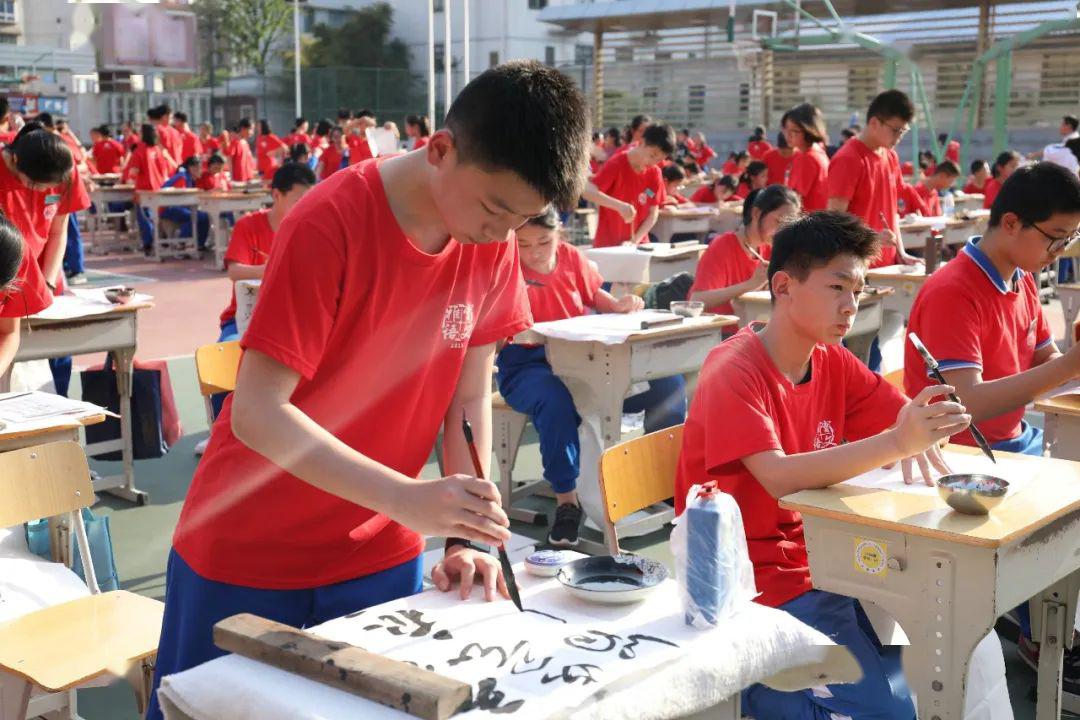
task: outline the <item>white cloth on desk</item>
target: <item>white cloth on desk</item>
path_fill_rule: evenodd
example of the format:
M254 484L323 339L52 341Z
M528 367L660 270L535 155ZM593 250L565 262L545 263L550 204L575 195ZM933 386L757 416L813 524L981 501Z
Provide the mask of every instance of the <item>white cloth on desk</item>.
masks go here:
M104 314L115 310L117 306L106 299L103 288L78 288L69 290L70 294L54 297L52 305L32 317L41 319L62 320ZM142 303L152 301L152 296L141 293L136 293L131 302L136 303Z
M951 470L955 473L985 473L1004 479L1009 482L1007 497L1019 492L1031 482L1030 470L1022 460L998 455L996 465L981 453L977 455L946 451L942 455ZM909 485L904 483L901 465L898 463L890 469L879 468L848 480L844 484L868 488L926 495L938 495L938 487L926 485L917 466L913 466L913 477L915 481Z
M624 314L614 313L582 315L555 321L536 323L530 330L546 337L570 341L595 342L611 345L624 343L632 336L642 335L678 327L686 327L709 324L715 319L711 317L682 318L682 323L642 330L641 322L668 320L679 317L670 312L657 310L643 310Z

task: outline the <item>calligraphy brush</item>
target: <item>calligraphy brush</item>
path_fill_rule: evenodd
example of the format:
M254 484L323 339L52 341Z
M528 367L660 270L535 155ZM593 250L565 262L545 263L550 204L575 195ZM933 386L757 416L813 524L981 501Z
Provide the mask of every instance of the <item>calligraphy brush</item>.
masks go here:
M909 332L908 336L914 346L922 356L930 374L937 382L944 385L948 384L939 369L939 363L929 352L925 346L914 332ZM996 464L996 459L986 439L972 421L969 428L974 439L984 454ZM959 397L954 393L949 393L949 399L954 402L961 403Z
M498 553L500 563L511 599L520 612L524 610L513 570L504 544L499 544ZM476 476L481 479L485 479L476 447L471 427L463 410L462 428Z

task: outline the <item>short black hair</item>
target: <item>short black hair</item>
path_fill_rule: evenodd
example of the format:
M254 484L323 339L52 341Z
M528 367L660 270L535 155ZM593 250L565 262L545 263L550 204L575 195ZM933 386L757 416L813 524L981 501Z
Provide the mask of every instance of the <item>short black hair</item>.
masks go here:
M726 188L732 192L735 192L738 188L738 179L733 176L727 175L723 175L714 182L713 185L714 190L720 187Z
M17 170L38 184L59 185L68 178L74 165L73 157L67 145L61 137L48 130L39 122L33 121L24 126L12 141L9 147L15 157Z
M554 207L549 205L545 212L529 219L527 224L543 228L547 230L555 230L559 228L561 224L558 212Z
M375 114L371 110L366 108L358 109L354 114L354 118L358 119L366 117L375 118Z
M936 164L933 174L943 174L955 177L960 176L960 169L955 163L950 160L944 160Z
M0 96L0 116L6 116L9 111L9 104L8 100L6 96Z
M315 130L315 135L321 137L327 136L334 125L329 119L323 118L317 122Z
M337 115L337 120L349 120L352 116L352 112L347 109L339 109Z
M225 163L225 158L220 154L215 152L208 157L207 164L209 165L218 163L223 164Z
M25 250L22 236L18 228L0 212L0 296L15 279L21 266Z
M973 174L977 172L982 169L986 165L986 161L982 159L977 159L972 161L969 167L969 171Z
M270 188L286 194L299 184L310 187L315 185L316 179L314 172L305 164L288 161L275 171Z
M303 124L307 122L307 119L303 117L296 117L293 128L295 129L299 128Z
M676 140L674 131L670 126L666 125L651 125L646 128L642 136L642 146L654 146L659 149L667 155L671 155L676 150Z
M850 139L856 137L857 133L854 129L850 128L843 128L840 133L845 140Z
M875 232L868 227L857 217L849 213L836 211L818 211L800 217L782 227L774 236L772 252L768 270L768 277L770 281L777 272L784 271L801 281L806 279L811 270L826 265L838 256L848 254L868 263L879 253L879 240Z
M252 122L250 118L245 117L240 119L240 120L237 124L237 129L244 129L252 127Z
M665 181L669 182L682 180L686 178L686 174L682 167L673 163L673 164L666 166L662 169L662 176Z
M740 152L733 153L734 159L736 163L740 162L744 159L749 158L749 153L745 151L738 151Z
M1018 169L1006 179L992 205L989 220L989 228L997 227L1006 213L1013 213L1026 225L1042 222L1059 213L1080 213L1080 181L1076 174L1055 163L1039 162Z
M408 115L406 118L406 125L411 125L417 127L421 137L429 137L431 133L430 121L426 115Z
M915 114L915 108L908 95L899 90L891 89L878 94L871 103L866 114L867 123L873 118L883 121L895 118L899 119L906 123L911 122Z
M752 160L747 166L740 180L749 183L749 179L764 172L768 172L768 168L767 164L760 160Z
M271 125L267 119L264 118L259 120L259 133L263 135L272 134Z
M173 114L173 119L186 123L188 122L188 117L186 113L179 111Z
M141 142L148 146L155 146L159 144L159 134L156 127L153 124L145 123L141 125L140 134Z
M52 130L55 126L55 122L51 113L43 112L35 116L34 120L38 122L47 129Z
M1075 133L1080 127L1080 119L1073 115L1069 114L1062 117L1063 123L1069 125Z
M1008 150L999 154L996 158L994 163L991 168L992 176L996 178L998 175L1000 169L1014 160L1018 160L1022 157L1016 151Z
M948 133L939 133L937 137L938 143L944 145L948 143L949 137Z
M451 105L444 123L452 133L461 161L492 169L506 169L518 175L547 201L564 210L576 204L584 185L591 131L588 104L574 82L561 72L536 61L528 60L505 63L484 71L465 86Z
M167 113L167 107L162 105L163 106L158 106L148 109L146 113L147 118L151 120L158 120L164 117Z
M310 155L311 151L308 144L301 142L291 146L289 150L289 157L291 161L298 162L300 157L306 155Z
M193 167L198 167L201 165L201 161L199 157L195 156L190 156L182 161L181 167L189 169Z
M753 137L759 139L763 139L766 133L765 126L759 125L754 127L753 133Z
M648 125L652 125L652 118L646 114L640 114L632 118L630 126L631 133L637 131L643 124Z
M756 207L759 211L759 224L765 216L787 205L791 205L797 210L801 210L801 200L797 193L782 184L774 184L751 191L744 200L742 214L743 226L749 226L752 220L752 210Z

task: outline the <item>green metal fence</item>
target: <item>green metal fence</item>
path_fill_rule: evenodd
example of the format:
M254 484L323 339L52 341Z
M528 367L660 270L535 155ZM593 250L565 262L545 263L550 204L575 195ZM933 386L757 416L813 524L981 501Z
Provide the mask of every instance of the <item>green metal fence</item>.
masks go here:
M400 125L407 114L426 112L426 86L422 79L407 69L342 67L303 68L301 75L304 114L309 118L334 118L341 108L353 110L364 108L372 110L380 121L393 120ZM291 74L282 88L282 95L292 96Z

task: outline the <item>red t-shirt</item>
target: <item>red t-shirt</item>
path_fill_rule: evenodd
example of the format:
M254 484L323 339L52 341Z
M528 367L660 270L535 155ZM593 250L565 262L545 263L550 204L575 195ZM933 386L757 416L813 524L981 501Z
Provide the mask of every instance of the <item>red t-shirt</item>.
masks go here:
M788 170L792 165L796 152L786 158L778 148L773 148L764 155L762 161L768 166L768 184L786 184Z
M906 400L898 390L868 369L844 347L816 345L811 356L811 380L795 386L778 371L753 328L748 326L710 352L703 366L684 430L683 444L676 479L676 511L682 513L690 486L716 479L721 490L733 496L740 507L751 560L754 566L759 604L777 607L812 589L801 514L783 509L744 466L741 459L764 451L780 450L789 455L813 451L872 436L890 427Z
M991 209L993 202L1001 188L1001 183L995 178L989 178L986 182L983 189L984 199L983 209Z
M6 132L0 133L0 145L9 145L14 139L18 133L15 130L10 132Z
M950 140L947 145L945 152L945 158L959 165L960 161L960 154L961 146L959 141L955 140Z
M85 209L90 206L89 197L81 180L72 172L72 181L42 191L28 189L0 157L0 210L20 231L30 255L36 260L40 259L46 244L50 226L54 217L59 214L67 214Z
M741 174L738 165L735 161L729 160L722 165L722 173L726 175L737 176Z
M71 151L73 158L73 163L77 166L85 160L85 151L77 139L65 133L59 135L61 138Z
M223 171L216 173L203 172L196 181L196 185L199 189L207 191L229 191L231 188L229 180L226 172Z
M749 142L747 151L752 159L759 160L763 158L766 153L773 149L773 146L769 142L762 140L758 141L753 141Z
M917 213L923 216L928 216L928 211L924 204L922 196L917 192L913 186L906 183L899 188L898 197L898 212L901 217Z
M249 144L246 139L236 137L230 142L227 153L232 163L232 180L239 182L246 182L255 178L256 168Z
M899 226L894 226L898 205L898 194L903 183L898 156L892 149L880 153L873 151L860 138L854 138L843 144L830 161L828 172L828 197L849 200L847 211L862 219L872 230L879 231L887 225L882 219L882 214L886 218L892 231L899 235ZM897 249L892 243L882 246L879 255L870 267L896 265Z
M507 338L532 325L515 242L461 245L453 239L434 256L420 251L402 232L390 210L376 161L343 170L311 190L290 212L279 228L255 313L241 342L245 349L263 352L301 375L290 402L345 443L370 458L411 477L418 476L430 454L453 395L467 349ZM219 582L269 589L315 588L378 572L416 558L423 551L423 537L388 518L327 493L287 473L239 441L231 432L231 396L226 403L190 486L173 540L176 551L201 577Z
M1033 367L1034 353L1052 343L1053 338L1039 300L1037 285L1032 275L1018 270L1007 284L979 247L977 237L966 245L955 259L931 275L913 302L908 330L916 333L939 363L941 371L979 367L985 382L1015 375ZM1020 434L1025 407L1021 406L998 417L978 421L978 427L990 443L1015 438ZM911 343L905 345L905 388L912 396L931 383L922 358ZM958 443L975 446L971 433L966 430L952 439Z
M414 150L420 148L425 147L428 143L430 137L424 136L419 136L415 138L413 148Z
M599 273L579 249L561 241L556 250L556 264L552 272L547 274L536 272L523 264L521 268L534 321L540 323L584 315L586 307L595 307L596 294L603 282Z
M49 307L53 300L53 295L46 285L39 265L32 253L24 245L24 254L15 280L5 288L0 287L0 318L25 318Z
M704 170L711 159L716 158L716 153L711 147L706 144L704 144L695 150L693 154L695 161L700 169Z
M348 164L353 165L373 157L370 145L365 134L355 134L351 133L346 136L346 143L349 149L349 159Z
M652 207L661 205L666 197L666 191L660 168L656 166L647 167L640 173L634 170L626 153L619 153L610 158L591 180L600 191L621 201L633 204L636 210L632 231L630 223L625 222L619 213L604 207L599 208L598 225L594 241L594 248L616 246L630 239L632 233L644 222Z
M732 200L745 200L752 191L749 185L744 182L740 182L737 186L735 193L729 198Z
M320 179L324 180L340 169L344 155L337 145L328 145L322 152L320 160L322 166L320 172Z
M293 132L284 138L284 142L291 147L291 146L303 143L311 147L313 142L313 136L306 133Z
M169 153L172 158L177 164L169 167L167 170L167 176L171 174L184 159L183 154L183 140L180 133L173 127L169 125L158 125L157 129L159 136L159 146L164 147Z
M281 149L288 149L287 145L274 133L260 134L256 140L256 151L258 170L265 180L271 180L276 169L281 165L281 161L270 154L276 150Z
M745 281L751 277L760 262L746 252L740 239L734 232L728 232L715 238L711 241L700 259L695 275L694 281L689 292L723 289ZM730 315L735 315L731 302L721 304L705 308L709 312Z
M194 156L201 156L203 153L203 145L197 134L189 129L184 130L177 130L181 138L182 156L180 162Z
M262 209L248 214L237 220L230 237L224 260L225 267L234 262L249 265L265 265L268 261L274 234L269 221L269 209ZM231 288L229 304L219 317L222 325L235 318L237 308L235 290Z
M977 186L973 181L969 181L963 188L963 192L966 194L980 194L984 192L986 182L983 187Z
M141 138L139 134L135 133L131 133L124 138L123 142L128 152L133 152L136 147L141 143Z
M829 189L828 181L829 169L829 160L825 151L820 143L815 143L808 151L795 153L792 158L791 169L786 182L787 186L799 194L802 199L802 208L805 213L827 209Z
M927 187L924 182L921 181L914 186L914 191L919 197L921 201L923 210L923 215L927 217L937 217L942 215L942 211L938 191L932 189Z
M95 163L99 172L103 174L118 172L121 166L121 161L125 154L125 150L122 144L113 139L107 139L93 143L91 152Z
M711 185L704 185L696 190L691 196L691 201L695 203L704 204L714 204L718 202L718 199Z
M200 137L199 141L207 155L209 155L220 150L222 145L218 139L211 135L204 139Z
M160 146L148 146L140 144L132 154L128 164L128 169L139 169L138 173L134 179L135 190L158 190L162 188L165 182L171 175L169 168L170 164L166 158Z
M669 206L674 205L690 204L691 200L679 193L675 192L676 193L668 193L665 204Z

